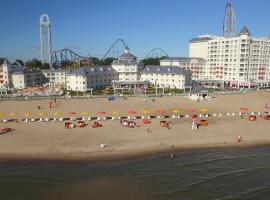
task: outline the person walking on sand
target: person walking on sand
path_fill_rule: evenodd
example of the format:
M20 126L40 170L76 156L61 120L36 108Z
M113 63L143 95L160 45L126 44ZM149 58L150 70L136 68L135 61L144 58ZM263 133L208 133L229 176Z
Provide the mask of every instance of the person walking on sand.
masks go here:
M197 122L198 121L194 120L192 122L192 130L196 129L197 130L198 129Z

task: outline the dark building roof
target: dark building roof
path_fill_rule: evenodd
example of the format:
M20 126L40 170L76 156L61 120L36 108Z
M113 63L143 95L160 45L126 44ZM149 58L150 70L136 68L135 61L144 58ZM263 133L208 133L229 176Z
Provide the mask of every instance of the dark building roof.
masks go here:
M30 74L38 74L36 73L41 74L42 74L41 70L37 69L34 69L28 70L24 68L24 69L13 72L13 74L18 75L27 74L25 75Z
M170 60L177 61L183 61L188 62L194 59L200 61L207 61L205 59L197 57L167 57L169 58L165 58L160 61L172 61Z
M242 35L250 35L251 33L245 25L239 34Z
M152 65L149 65L145 66L143 70L142 69L141 73L150 74L148 73L153 74L183 74L183 75L191 73L191 71L189 69L187 70L184 68L176 66L158 66Z
M85 66L78 68L72 71L71 74L80 75L84 76L85 75L91 74L104 72L105 71L110 71L115 72L115 70L110 66Z
M198 38L192 38L190 41L190 43L195 42L206 42L213 39L210 37L200 37Z
M202 85L198 85L196 86L192 89L190 93L193 94L210 93L209 92L209 90L203 86Z
M118 59L121 60L137 60L137 57L132 54L129 52L129 48L127 48L129 47L125 48L125 52L121 55L120 55Z

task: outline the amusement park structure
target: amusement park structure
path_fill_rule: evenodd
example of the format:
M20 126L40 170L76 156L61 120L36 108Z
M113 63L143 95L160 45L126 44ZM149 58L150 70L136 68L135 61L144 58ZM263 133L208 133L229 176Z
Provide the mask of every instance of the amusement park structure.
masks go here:
M48 48L49 52L48 56L50 68L52 68L52 50L51 33L51 23L49 18L47 14L42 14L40 18L40 41L41 59L41 63L44 64L45 62L44 45L44 31L43 31L45 27L47 27L48 37Z
M168 53L164 50L160 48L155 48L151 50L150 50L145 57L146 58L156 58L169 57Z
M108 50L102 58L102 59L109 58L116 58L120 56L124 51L124 49L126 49L128 47L126 43L123 39L120 38L116 40Z
M228 38L236 36L236 31L237 33L236 26L236 15L234 10L232 4L231 0L229 0L229 1L226 6L224 18L223 27L223 36Z
M82 56L76 53L69 49L63 49L61 50L53 51L52 57L53 65L54 68L60 68L63 63L66 62L70 62L73 66L74 67L78 66L79 67L81 63L88 65L89 65L93 62L91 62L92 57L89 53L87 56Z

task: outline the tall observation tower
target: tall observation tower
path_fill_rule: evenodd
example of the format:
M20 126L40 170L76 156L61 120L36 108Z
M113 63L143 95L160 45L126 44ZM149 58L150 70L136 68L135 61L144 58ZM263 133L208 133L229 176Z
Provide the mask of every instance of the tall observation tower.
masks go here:
M229 38L227 37L232 37L236 36L237 32L236 27L236 17L232 4L231 0L229 0L229 1L226 6L224 18L223 27L223 36Z
M49 56L48 54L50 68L52 68L52 51L51 34L51 25L50 20L47 14L42 14L40 18L40 41L41 57L41 61L43 65L45 63L44 46L44 30L43 32L44 27L47 27L48 33L48 44Z

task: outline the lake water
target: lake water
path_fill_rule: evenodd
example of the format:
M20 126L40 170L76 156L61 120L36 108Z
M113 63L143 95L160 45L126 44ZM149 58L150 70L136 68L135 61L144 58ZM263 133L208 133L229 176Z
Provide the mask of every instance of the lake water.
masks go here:
M173 160L167 156L163 156L134 161L109 163L73 162L27 161L0 161L0 199L6 200L23 200L51 199L64 200L75 199L79 200L84 199L88 199L109 200L107 199L128 200L138 199L145 200L208 200L212 199L219 200L265 200L270 200L270 146L262 146L243 149L231 149L201 150L178 153Z

